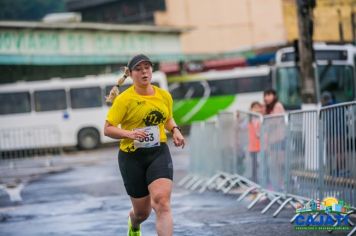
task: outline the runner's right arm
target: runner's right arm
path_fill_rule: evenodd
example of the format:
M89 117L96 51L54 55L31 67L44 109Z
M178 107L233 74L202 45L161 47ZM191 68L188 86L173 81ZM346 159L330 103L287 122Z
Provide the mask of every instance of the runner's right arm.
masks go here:
M129 104L129 102L121 95L115 98L115 99L107 115L104 127L104 135L110 137L114 139L129 139L138 140L146 137L147 136L145 132L141 131L135 130L132 131L119 128L119 124L121 124L125 115L127 111L127 104Z
M145 138L148 135L143 131L135 130L133 131L125 130L112 125L107 121L106 120L104 127L104 135L110 137L114 139L121 139L125 138L130 139L137 140Z

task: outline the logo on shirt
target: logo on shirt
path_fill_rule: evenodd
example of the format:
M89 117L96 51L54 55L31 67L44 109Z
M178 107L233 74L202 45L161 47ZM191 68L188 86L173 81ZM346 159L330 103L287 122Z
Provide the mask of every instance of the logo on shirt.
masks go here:
M137 101L137 106L145 104L145 101Z
M164 113L162 111L158 110L152 110L147 114L143 120L146 126L151 126L160 124L164 122L166 118L164 117Z
M126 152L130 152L128 153L135 151L135 149L134 144L130 144L132 145L128 146L125 148Z

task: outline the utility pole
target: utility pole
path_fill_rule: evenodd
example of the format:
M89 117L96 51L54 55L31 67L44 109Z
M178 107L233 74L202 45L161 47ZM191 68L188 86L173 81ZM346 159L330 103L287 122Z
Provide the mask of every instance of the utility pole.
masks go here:
M316 4L316 0L295 0L297 7L298 24L299 34L299 40L298 44L300 61L299 62L300 69L302 85L301 92L302 104L318 104L317 96L315 75L313 67L314 56L313 49L313 10ZM295 52L297 56L298 52Z
M356 21L356 15L354 11L354 7L356 4L356 3L353 3L351 6L351 25L352 39L354 46L356 43L356 24L355 19Z
M344 43L344 33L342 19L342 14L340 9L337 9L338 19L339 36L340 40L341 43Z

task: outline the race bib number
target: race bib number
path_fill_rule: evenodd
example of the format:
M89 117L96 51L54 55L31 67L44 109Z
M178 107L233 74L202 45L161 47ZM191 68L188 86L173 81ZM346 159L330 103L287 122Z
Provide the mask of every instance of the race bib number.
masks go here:
M148 148L158 146L160 146L160 132L158 126L150 126L146 127L137 129L134 130L138 130L146 132L149 135L143 139L138 140L134 140L134 144L135 148Z

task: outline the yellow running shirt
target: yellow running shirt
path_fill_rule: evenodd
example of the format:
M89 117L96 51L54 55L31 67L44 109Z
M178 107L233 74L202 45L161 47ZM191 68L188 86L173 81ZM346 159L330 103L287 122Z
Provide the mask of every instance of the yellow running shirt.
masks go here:
M131 130L148 126L158 126L160 133L160 142L166 142L167 138L165 131L164 125L168 119L172 118L172 111L173 101L169 92L158 87L154 86L153 87L155 91L154 95L143 96L136 93L133 85L116 97L113 104L108 112L106 120L112 125L117 127L120 123L122 129ZM125 152L131 152L136 150L132 139L122 139L120 143L120 149Z

